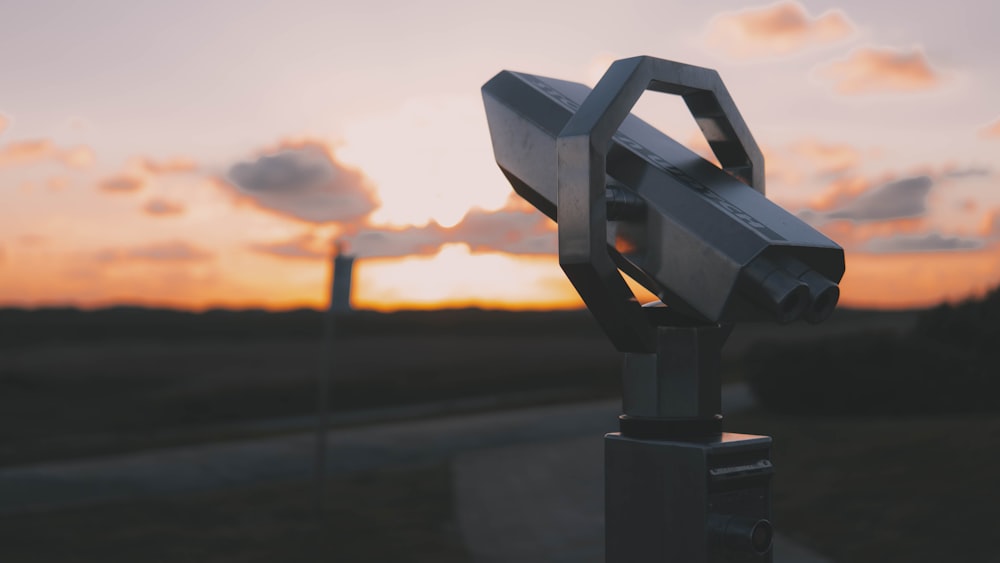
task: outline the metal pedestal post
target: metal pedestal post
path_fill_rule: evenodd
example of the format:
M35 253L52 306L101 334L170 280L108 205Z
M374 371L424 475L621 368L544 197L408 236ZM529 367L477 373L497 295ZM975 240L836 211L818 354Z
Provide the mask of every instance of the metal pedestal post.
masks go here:
M770 458L771 438L721 432L721 388L718 370L720 351L730 328L714 326L659 326L655 354L627 354L624 376L624 414L620 419L622 431L605 436L606 506L606 563L771 563L770 478L773 470Z

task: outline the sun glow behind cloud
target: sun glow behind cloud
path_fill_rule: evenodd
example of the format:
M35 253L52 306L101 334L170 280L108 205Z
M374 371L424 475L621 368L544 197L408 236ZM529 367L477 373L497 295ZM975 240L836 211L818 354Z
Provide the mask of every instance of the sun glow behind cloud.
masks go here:
M579 308L581 303L574 290L559 268L557 260L551 256L528 258L495 252L472 253L465 244L447 244L434 256L411 256L396 260L376 259L359 261L355 277L355 304L360 307L381 310L392 310L403 304L408 308L471 307L498 308Z

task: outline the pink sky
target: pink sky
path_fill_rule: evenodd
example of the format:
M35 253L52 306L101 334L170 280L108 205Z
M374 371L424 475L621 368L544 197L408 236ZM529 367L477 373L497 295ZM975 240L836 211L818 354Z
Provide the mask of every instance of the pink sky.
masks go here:
M581 305L555 260L555 226L514 196L493 160L478 88L502 68L593 84L613 59L645 54L718 69L767 157L768 195L839 242L848 252L842 304L900 308L960 299L1000 284L1000 192L995 188L1000 150L1000 73L992 59L1000 49L1000 8L990 2L968 3L959 11L919 2L664 3L508 2L501 7L443 0L418 4L394 2L345 8L329 2L180 2L148 7L129 2L28 3L8 9L0 46L5 85L0 105L0 306L151 304L189 308L322 306L326 295L328 242L340 236L357 255L355 304L378 309L467 305L522 308L575 307ZM695 125L674 98L647 94L636 112L697 151L706 150Z

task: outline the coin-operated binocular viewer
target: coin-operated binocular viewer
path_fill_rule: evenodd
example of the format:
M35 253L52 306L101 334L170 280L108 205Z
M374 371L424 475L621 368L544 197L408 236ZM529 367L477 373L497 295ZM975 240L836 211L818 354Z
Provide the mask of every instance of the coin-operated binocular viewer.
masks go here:
M845 270L841 247L764 197L764 158L716 71L645 56L616 61L592 90L580 84L508 71L497 74L482 89L496 161L516 192L557 223L560 265L605 332L625 357L620 431L605 436L607 563L771 562L770 485L770 437L729 433L722 430L719 366L721 349L734 321L821 322L830 315L839 298L838 284ZM629 113L646 89L681 96L722 167L716 166ZM623 271L661 300L641 307L621 275Z

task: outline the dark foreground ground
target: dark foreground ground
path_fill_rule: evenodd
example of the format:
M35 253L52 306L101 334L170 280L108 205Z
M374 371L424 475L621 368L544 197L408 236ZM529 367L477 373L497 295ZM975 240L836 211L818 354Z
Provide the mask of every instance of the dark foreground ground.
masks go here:
M5 561L29 563L134 561L149 562L276 562L343 561L364 562L411 561L470 562L455 525L451 501L451 479L447 464L427 466L411 466L366 472L328 480L326 488L326 511L321 515L316 511L315 492L312 482L293 482L264 485L247 489L184 495L163 499L122 502L0 518L0 557Z
M160 561L164 562L371 561L474 561L459 532L455 502L455 465L446 461L348 473L327 480L325 513L317 513L314 484L309 480L272 483L249 487L106 503L0 517L0 560L34 562ZM1000 416L964 415L932 419L819 419L750 413L732 417L729 425L740 430L773 433L775 441L774 521L780 532L838 562L890 562L997 561L994 531L997 519L992 508L1000 501L1000 490L992 485L996 438L1000 433Z
M317 378L326 361L332 363L331 408L338 412L439 401L467 397L517 397L500 405L520 404L620 396L619 374L622 360L587 312L513 313L470 310L387 314L360 313L338 322L339 334L330 360L323 356L323 316L310 310L276 314L257 312L214 312L200 315L167 311L120 309L87 313L63 310L24 311L0 309L0 467L44 460L60 459L240 436L233 423L313 414L317 407ZM723 369L728 380L741 379L744 355L761 340L806 341L827 335L873 329L901 330L913 322L914 314L839 311L827 323L817 326L738 325L724 350Z
M175 444L246 437L227 423L308 414L316 408L315 380L323 360L318 331L286 328L279 334L249 331L239 334L155 334L136 329L45 333L6 340L0 348L0 466L82 457ZM438 463L373 470L332 477L326 486L327 512L319 517L312 483L298 481L156 499L135 500L0 517L0 561L471 561L456 529L450 464ZM782 532L838 561L1000 561L992 534L1000 520L990 507L1000 504L1000 487L994 486L1000 414L923 417L835 417L779 416L753 411L727 419L733 430L774 435L778 477L774 484L775 522ZM466 313L463 322L424 322L402 319L344 334L336 349L332 404L341 411L459 397L522 393L522 402L566 401L617 395L620 359L586 315L498 321L487 313ZM827 334L881 328L899 330L912 321L912 315L845 312L821 327L739 327L730 342L724 364L729 379L739 379L742 355L760 340L822 338Z

